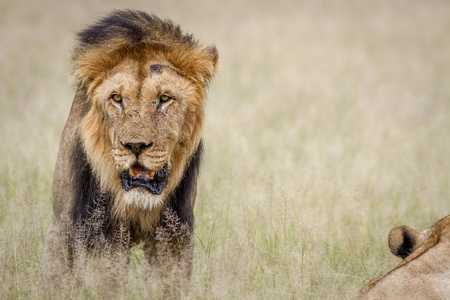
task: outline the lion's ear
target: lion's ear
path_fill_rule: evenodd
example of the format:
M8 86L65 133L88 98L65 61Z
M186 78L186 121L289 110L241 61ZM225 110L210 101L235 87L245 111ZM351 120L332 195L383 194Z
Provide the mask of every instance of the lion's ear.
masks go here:
M181 72L187 76L191 77L200 83L205 86L212 80L216 72L219 55L217 49L213 46L203 48L199 47L192 49L189 51L183 51L183 49L177 49L168 55L170 55L169 59L175 66L179 68Z
M217 66L219 58L219 54L217 48L214 46L210 46L204 49L204 50L207 54L209 62L211 66L204 75L204 84L207 85L211 79L213 79L214 76L217 70Z
M388 241L389 248L391 252L395 255L404 259L408 256L415 250L424 242L425 238L425 234L411 227L407 226L397 226L392 229L389 234Z
M219 54L217 48L214 46L210 46L204 49L208 52L208 53L213 64L214 69L216 69L218 60L219 58Z

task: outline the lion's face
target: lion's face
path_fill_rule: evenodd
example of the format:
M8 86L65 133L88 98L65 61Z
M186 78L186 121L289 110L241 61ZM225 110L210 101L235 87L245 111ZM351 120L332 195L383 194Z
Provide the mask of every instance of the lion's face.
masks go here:
M104 78L92 91L92 106L82 123L82 134L85 147L92 149L86 153L91 154L90 160L103 187L112 190L123 197L124 203L146 209L161 203L174 188L175 183L179 181L188 155L200 141L203 118L203 91L191 81L182 75L161 56L141 61L130 58L125 59L109 71Z

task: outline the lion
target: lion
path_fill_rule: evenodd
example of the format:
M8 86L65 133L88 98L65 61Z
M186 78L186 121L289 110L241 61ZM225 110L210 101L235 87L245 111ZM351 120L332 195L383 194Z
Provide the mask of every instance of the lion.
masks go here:
M405 226L401 226L395 227L390 231L388 241L390 251L395 255L404 259L397 267L388 273L372 280L360 293L357 299L448 299L450 296L450 215L435 223L430 229L419 231L411 227Z
M68 119L62 134L54 175L53 190L53 216L47 233L43 261L43 272L46 278L56 277L73 268L79 245L83 245L89 250L116 249L141 244L149 261L157 254L155 230L164 223L163 215L169 208L181 224L187 228L186 254L193 248L194 207L197 190L197 181L202 153L202 133L204 122L204 106L207 88L217 69L218 52L215 46L202 46L192 35L183 33L178 25L141 11L123 10L113 12L78 34L78 42L73 55L74 74L77 88ZM192 266L192 253L183 256L188 265Z

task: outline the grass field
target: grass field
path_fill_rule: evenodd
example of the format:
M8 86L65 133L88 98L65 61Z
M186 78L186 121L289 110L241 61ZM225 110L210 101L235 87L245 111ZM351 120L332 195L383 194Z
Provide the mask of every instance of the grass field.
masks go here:
M206 44L215 44L220 54L220 70L210 89L206 108L207 120L204 133L205 151L195 212L195 268L189 297L195 299L347 299L355 296L369 280L392 269L400 261L387 250L387 234L394 225L406 224L423 229L450 213L450 2L442 0L320 1L195 1L55 1L1 0L0 5L0 91L0 215L0 299L45 299L40 267L46 231L51 218L52 180L59 140L73 97L70 60L75 34L103 13L115 8L137 8L174 20ZM128 281L116 296L122 299L151 297L142 278L142 251L133 251ZM53 298L97 299L103 296L92 281L80 286L68 286Z

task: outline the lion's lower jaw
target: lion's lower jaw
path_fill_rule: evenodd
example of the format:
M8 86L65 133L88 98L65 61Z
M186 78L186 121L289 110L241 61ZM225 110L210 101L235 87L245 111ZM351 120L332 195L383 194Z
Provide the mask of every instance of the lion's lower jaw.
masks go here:
M164 199L163 195L156 195L149 192L144 188L140 187L136 187L126 192L124 192L123 197L125 203L130 206L145 210L153 210L159 207L164 203Z

